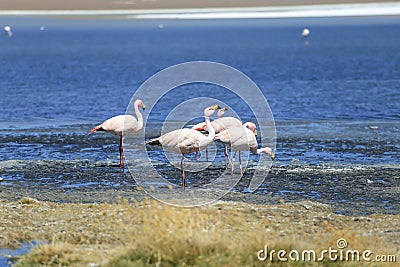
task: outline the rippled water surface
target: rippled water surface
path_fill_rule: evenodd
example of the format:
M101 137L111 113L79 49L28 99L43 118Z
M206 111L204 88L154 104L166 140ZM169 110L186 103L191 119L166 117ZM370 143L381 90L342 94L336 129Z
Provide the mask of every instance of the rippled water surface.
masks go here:
M294 181L302 175L285 176L288 180L276 187L270 185L284 168L301 171L311 166L322 177L336 178L317 171L319 167L334 166L338 171L347 166L367 169L378 166L388 166L394 170L386 174L372 170L373 184L390 188L395 195L399 193L399 173L396 169L400 162L400 18L391 17L375 18L224 20L188 21L79 20L13 18L0 18L1 24L12 24L14 34L12 38L0 35L0 172L3 186L24 185L23 181L65 190L80 188L133 188L136 184L132 178L118 171L118 138L104 133L86 136L93 126L112 116L124 113L132 95L144 81L159 71L174 64L196 60L220 62L232 66L249 76L260 88L267 99L276 121L277 139L275 169L259 189L258 194L273 194L287 198L310 198L329 202L354 201L345 190L339 198L328 198L325 193L332 184L321 179ZM160 131L161 123L177 103L191 97L204 96L216 98L229 104L244 120L253 118L245 105L223 90L192 84L166 97L153 113L146 129L148 137L156 136ZM395 198L381 199L365 196L357 200L383 203L390 212L399 212ZM179 170L166 166L161 168L166 178L179 184ZM349 172L350 184L366 183L366 179ZM150 150L149 155L161 164L167 164L156 150ZM223 163L223 155L219 154L212 171L218 172ZM303 27L310 27L312 34L304 40L300 34ZM201 179L194 174L188 180L193 186ZM312 190L303 190L316 182L321 183Z

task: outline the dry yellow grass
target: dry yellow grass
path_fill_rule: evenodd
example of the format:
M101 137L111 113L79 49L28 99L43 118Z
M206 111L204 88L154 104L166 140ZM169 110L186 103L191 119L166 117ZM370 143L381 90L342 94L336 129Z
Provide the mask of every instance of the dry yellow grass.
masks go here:
M20 258L16 266L199 266L264 266L279 264L271 261L259 262L256 252L266 245L271 249L278 250L282 248L288 251L292 249L314 249L320 251L329 247L336 248L336 241L340 238L345 238L349 244L349 249L370 250L375 254L393 254L399 259L399 227L400 215L374 215L367 217L357 217L343 216L333 213L329 206L310 202L273 205L256 205L234 202L222 202L214 205L187 209L168 206L149 199L141 202L122 200L112 204L59 204L28 199L23 199L18 202L0 201L0 211L2 215L0 222L0 234L8 247L17 247L21 242L35 240L46 242ZM311 262L288 262L296 266L309 266ZM335 262L335 266L341 266L344 262Z

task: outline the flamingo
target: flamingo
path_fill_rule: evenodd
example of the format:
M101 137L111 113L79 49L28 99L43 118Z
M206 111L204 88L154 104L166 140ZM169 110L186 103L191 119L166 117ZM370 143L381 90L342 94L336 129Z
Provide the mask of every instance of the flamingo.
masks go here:
M198 131L202 131L206 130L206 122L201 122L191 127L191 129L198 130ZM229 109L225 107L223 108L221 108L217 113L217 119L219 119L223 117L225 113L226 109L227 110ZM208 161L208 149L206 146L206 161ZM198 152L196 152L196 160L198 160Z
M242 125L242 126L247 128L251 130L254 134L256 137L257 135L256 125L254 123L250 122L247 122ZM227 171L229 163L228 146L229 145L225 144L225 148L224 152L225 160L226 165L225 166ZM220 132L221 133L231 128L235 128L240 126L233 126ZM214 140L219 141L221 141L222 140L216 139Z
M198 130L198 131L205 130L206 128L206 122L202 122L200 123L199 123L191 127L191 129ZM223 117L225 113L226 109L227 110L229 109L225 107L223 108L221 108L217 113L217 119L219 119Z
M226 110L228 110L228 108L224 107L220 109L217 113L217 117L218 119L223 117L225 113Z
M217 134L221 132L225 131L231 128L240 127L244 126L245 127L251 127L255 135L257 135L256 127L254 123L250 122L246 122L244 125L239 119L232 117L221 117L211 122L211 125L214 129L216 133ZM225 157L226 169L228 169L229 161L228 151L228 147L229 146L225 145L224 155ZM200 127L196 128L196 130L203 131L206 129L202 128L201 124Z
M243 174L242 170L241 161L240 151L246 151L250 150L254 154L258 155L264 153L269 156L270 156L272 160L276 157L275 156L271 148L265 147L258 149L258 144L255 136L257 135L256 126L253 122L246 122L243 126L239 127L232 127L225 130L219 133L215 136L215 140L223 141L226 145L231 147L231 150L236 150L231 160L232 164L232 168L231 173L233 174L234 167L233 162L237 151L239 151L240 174Z
M131 133L135 133L142 129L143 125L143 119L142 115L139 110L139 106L145 111L145 104L139 99L134 102L134 108L137 119L131 115L119 115L111 118L105 121L99 125L94 127L90 132L89 135L97 131L104 131L113 133L120 136L119 146L120 160L120 168L123 169L124 167L124 155L122 141L123 136L123 132Z
M233 117L221 117L211 122L211 125L214 129L216 134L231 127L238 127L242 126L242 122L238 119ZM202 127L194 128L199 131L204 130L205 130L205 127L203 125Z
M217 105L213 105L215 106L208 107L204 110L204 114L206 125L209 135L207 136L203 134L196 130L187 128L179 129L169 132L157 138L151 139L146 142L146 144L153 145L161 145L165 149L174 153L178 154L182 154L181 163L182 185L182 190L186 189L185 188L185 183L184 160L184 154L189 154L204 149L208 145L214 140L215 132L213 128L211 127L210 118L215 112L215 110L221 108Z

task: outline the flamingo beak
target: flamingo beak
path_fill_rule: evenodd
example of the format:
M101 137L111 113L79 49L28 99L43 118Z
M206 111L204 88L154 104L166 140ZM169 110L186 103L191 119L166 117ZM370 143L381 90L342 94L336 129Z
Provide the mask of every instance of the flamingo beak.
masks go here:
M218 105L214 105L210 108L213 110L214 110L222 108Z
M229 109L225 107L220 109L223 111L225 111Z
M256 137L258 134L257 130L255 128L253 132Z
M271 159L274 160L275 159L275 155L271 150Z
M144 111L145 109L146 108L144 104L142 102L141 106Z

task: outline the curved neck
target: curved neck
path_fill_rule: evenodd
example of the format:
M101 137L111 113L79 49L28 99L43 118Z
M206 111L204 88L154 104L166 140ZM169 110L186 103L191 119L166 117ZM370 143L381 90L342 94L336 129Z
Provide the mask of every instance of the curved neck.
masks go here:
M143 119L142 115L139 110L139 102L135 102L134 106L135 114L136 114L139 127L140 130L143 126Z
M259 155L259 154L264 153L267 155L269 155L273 160L274 158L275 157L273 152L272 151L269 147L265 147L258 149L255 147L254 146L253 150L250 149L252 153Z
M262 153L262 149L257 149L257 147L250 147L250 150L253 154L258 155L261 153Z
M211 124L210 119L210 117L205 116L206 127L208 132L209 132L209 136L208 134L207 139L211 140L212 141L214 139L215 135L215 131Z

